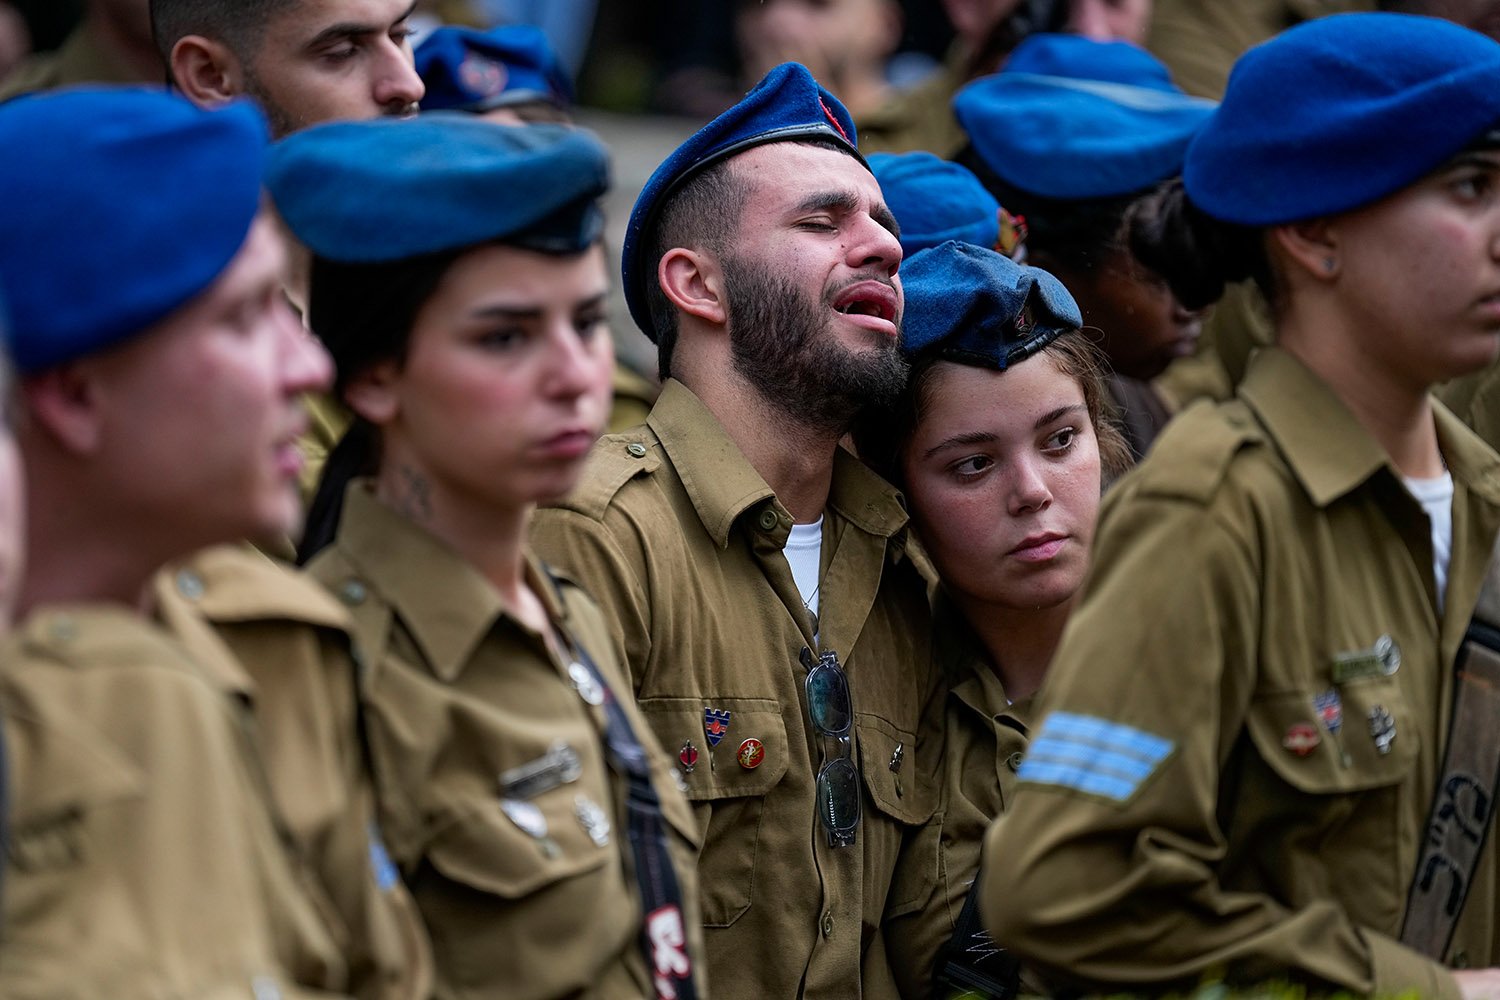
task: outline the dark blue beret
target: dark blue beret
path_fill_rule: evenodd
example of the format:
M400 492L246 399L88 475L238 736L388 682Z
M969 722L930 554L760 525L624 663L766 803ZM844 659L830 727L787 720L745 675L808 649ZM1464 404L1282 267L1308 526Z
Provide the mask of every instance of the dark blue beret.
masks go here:
M1415 15L1361 12L1318 18L1293 28L1245 53L1232 69L1223 104L1190 147L1183 175L1187 194L1201 210L1224 221L1251 226L1273 225L1351 210L1393 193L1431 172L1500 121L1500 42L1447 21Z
M487 31L451 26L439 27L428 35L415 51L415 65L427 88L421 104L422 111L449 110L480 112L527 101L544 100L564 109L573 103L573 89L569 75L542 31L530 25L506 25Z
M1000 205L970 170L926 152L912 152L903 154L874 153L867 159L888 206L900 225L900 241L907 256L950 240L994 248L998 241Z
M1120 196L1142 191L1180 173L1188 143L1214 109L1214 102L1190 96L1175 87L1165 66L1145 50L1123 41L1098 41L1074 35L1035 34L1023 41L999 72L971 83L955 95L953 108L976 153L1000 178L1017 188L1047 198L1072 200Z
M597 241L604 224L597 200L608 188L609 156L600 141L584 130L554 124L501 125L459 112L436 112L408 120L389 119L325 124L289 135L272 149L266 183L283 218L298 239L320 258L349 264L389 262L492 242L505 242L553 253L577 252Z
M634 321L654 342L655 336L646 299L647 282L656 281L653 262L643 258L650 251L651 231L662 205L680 185L712 165L755 146L773 142L811 138L828 139L843 146L861 163L854 122L846 109L832 93L821 87L804 66L787 62L773 69L738 103L702 128L672 153L651 175L637 200L628 223L622 253L623 290Z
M1082 327L1082 317L1076 302L1060 281L1044 270L1015 262L991 249L951 241L916 254L902 267L905 302L902 348L909 357L935 351L943 358L968 365L1002 370L1043 349L1062 332Z
M208 288L238 253L260 208L268 131L262 115L249 101L208 112L160 89L92 87L22 97L0 105L0 181L6 207L0 217L0 274L9 295L13 357L20 372L35 372L111 346L147 329Z

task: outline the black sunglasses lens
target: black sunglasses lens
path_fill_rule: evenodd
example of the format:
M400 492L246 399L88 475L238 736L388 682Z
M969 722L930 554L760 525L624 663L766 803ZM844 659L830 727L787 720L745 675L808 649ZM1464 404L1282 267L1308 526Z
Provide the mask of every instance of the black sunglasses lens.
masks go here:
M840 668L821 663L809 675L806 682L809 712L815 728L827 735L842 736L848 732L852 723L852 706L846 676Z
M819 772L817 783L818 806L822 821L831 838L839 838L850 843L860 818L860 797L858 772L851 760L843 757L828 762Z

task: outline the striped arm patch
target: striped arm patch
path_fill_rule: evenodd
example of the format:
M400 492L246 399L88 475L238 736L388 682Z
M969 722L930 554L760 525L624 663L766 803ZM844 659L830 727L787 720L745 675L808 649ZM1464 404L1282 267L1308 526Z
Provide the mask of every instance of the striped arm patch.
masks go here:
M1071 789L1119 802L1127 801L1173 750L1173 742L1135 728L1095 717L1064 712L1055 712L1047 716L1035 739L1031 741L1018 773L1020 781Z

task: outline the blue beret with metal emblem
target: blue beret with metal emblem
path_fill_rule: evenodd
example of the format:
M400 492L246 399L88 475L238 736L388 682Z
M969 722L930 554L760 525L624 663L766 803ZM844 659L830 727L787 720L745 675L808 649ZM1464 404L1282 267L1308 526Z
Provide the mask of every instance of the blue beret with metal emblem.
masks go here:
M493 242L503 242L551 253L574 253L598 241L604 225L597 199L609 188L609 155L601 142L586 130L553 124L501 125L459 112L436 112L408 120L386 119L325 124L291 134L272 149L266 183L284 220L298 239L320 258L350 264L388 262Z
M1396 192L1423 177L1500 123L1500 43L1467 28L1437 18L1395 13L1338 14L1305 22L1246 52L1232 68L1223 103L1188 149L1183 177L1188 196L1202 211L1223 221L1248 226L1276 225L1351 210Z
M901 269L905 294L902 349L910 357L935 351L946 359L973 366L1003 370L1043 349L1061 333L1082 327L1082 315L1073 297L1050 272L1018 263L992 249L951 241L913 255Z
M994 248L1000 237L1000 205L968 168L921 151L901 154L873 153L867 160L880 186L887 205L899 223L901 243L906 256L951 240Z
M847 110L832 93L821 87L804 66L787 62L773 69L738 103L702 128L672 153L649 178L637 200L627 226L622 255L623 289L633 320L654 341L655 335L646 300L647 282L655 281L654 262L644 259L650 251L652 229L664 202L684 183L716 163L751 148L773 142L816 138L835 142L863 164L864 160L857 150L856 128Z
M441 26L429 34L415 50L415 66L427 89L421 104L422 111L450 110L478 112L541 99L564 109L573 103L573 87L568 74L544 33L531 25L505 25L486 31L454 26Z
M977 155L1003 180L1018 189L1048 198L1069 200L1114 197L1142 191L1180 173L1189 142L1213 112L1216 103L1185 94L1173 84L1166 66L1145 50L1124 41L1098 41L1074 35L1038 34L1025 39L998 73L970 83L955 96L953 108Z
M35 372L111 347L152 326L210 287L239 252L261 207L263 166L270 136L263 115L247 100L209 112L157 87L88 87L22 97L0 105L0 185L7 203L0 224L0 278L8 291L13 359L21 373Z

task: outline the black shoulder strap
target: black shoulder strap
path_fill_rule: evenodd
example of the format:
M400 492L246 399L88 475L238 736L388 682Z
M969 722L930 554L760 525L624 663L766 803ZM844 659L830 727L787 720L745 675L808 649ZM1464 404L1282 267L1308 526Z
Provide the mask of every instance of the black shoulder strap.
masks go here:
M934 978L934 997L938 1000L961 997L988 1000L1010 1000L1019 994L1019 963L1013 955L996 945L981 923L978 908L980 879L977 875L968 892L952 936L938 957Z
M626 811L628 837L632 848L644 912L640 943L652 974L656 1000L697 1000L692 957L689 952L681 890L668 846L669 834L664 821L660 799L651 780L651 763L614 691L586 649L563 628L558 627L572 655L600 687L607 718L605 744L612 769L627 781ZM563 585L553 576L552 581L561 593Z

